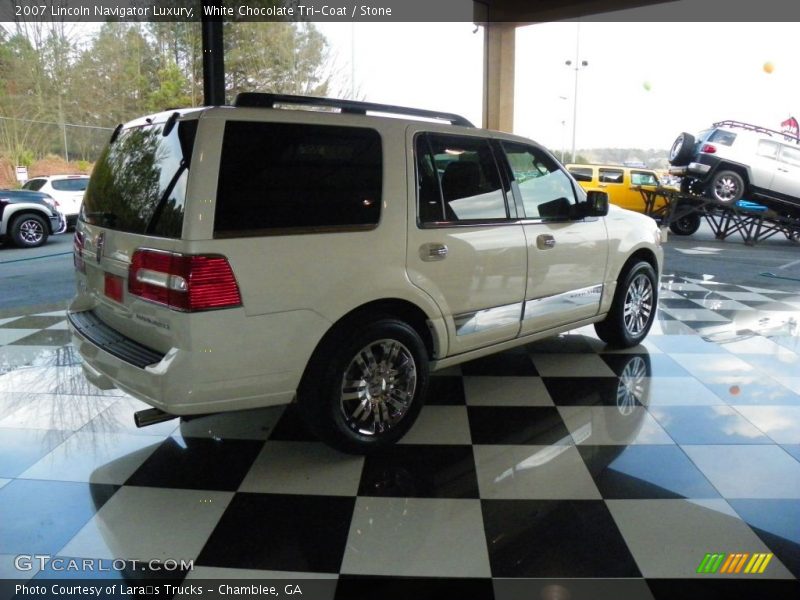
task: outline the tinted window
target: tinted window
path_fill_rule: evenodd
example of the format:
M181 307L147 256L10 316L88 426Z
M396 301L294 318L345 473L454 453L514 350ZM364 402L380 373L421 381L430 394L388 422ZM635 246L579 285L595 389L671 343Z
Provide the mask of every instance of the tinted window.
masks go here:
M69 179L53 180L51 184L53 188L58 191L67 191L74 192L85 191L88 183L88 178L73 178Z
M27 182L23 185L23 189L37 191L43 187L47 180L41 179L32 179Z
M577 181L582 182L591 182L593 177L593 173L591 168L585 167L569 167L568 170Z
M623 182L624 173L622 169L617 169L599 168L599 182L610 183L622 184Z
M503 142L504 149L521 194L526 218L558 219L569 217L576 201L574 191L569 176L559 168L555 160L538 148L515 143Z
M736 134L731 132L720 130L714 130L707 140L709 142L713 142L724 145L728 146L732 145L736 137Z
M418 181L419 217L421 222L444 222L508 219L505 197L495 159L488 140L470 137L430 134L417 136L416 146Z
M215 231L232 234L253 231L373 226L379 221L382 189L382 153L380 135L373 129L347 127L229 121L225 128L216 204Z
M632 185L641 185L654 186L658 185L658 179L653 173L636 171L631 171L631 181Z
M179 237L181 233L189 165L198 121L180 122L166 138L162 134L163 124L126 129L105 149L96 163L84 197L81 218L88 223L122 231L166 237Z

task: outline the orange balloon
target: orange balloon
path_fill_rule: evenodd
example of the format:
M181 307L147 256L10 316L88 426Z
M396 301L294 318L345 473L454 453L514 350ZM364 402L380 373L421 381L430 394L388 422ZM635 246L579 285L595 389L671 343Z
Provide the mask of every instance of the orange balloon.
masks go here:
M770 74L774 71L774 66L772 62L768 61L764 63L763 68L764 72L768 73L766 74Z
M740 389L738 385L734 385L729 388L730 395L737 395L740 393Z

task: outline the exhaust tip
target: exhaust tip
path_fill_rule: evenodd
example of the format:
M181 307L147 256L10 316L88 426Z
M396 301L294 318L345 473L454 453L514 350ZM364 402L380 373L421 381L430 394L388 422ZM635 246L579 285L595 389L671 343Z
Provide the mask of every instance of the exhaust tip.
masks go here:
M134 421L138 429L141 428L163 422L177 418L177 415L173 415L156 408L152 408L134 412Z

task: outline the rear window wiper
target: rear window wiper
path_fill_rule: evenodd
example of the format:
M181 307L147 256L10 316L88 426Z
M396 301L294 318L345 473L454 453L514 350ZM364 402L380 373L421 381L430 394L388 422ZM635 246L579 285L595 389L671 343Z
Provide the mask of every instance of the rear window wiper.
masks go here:
M179 166L160 198L152 215L145 229L145 234L152 234L160 218L164 208L172 192L180 177L188 167L188 163L185 159L181 159Z

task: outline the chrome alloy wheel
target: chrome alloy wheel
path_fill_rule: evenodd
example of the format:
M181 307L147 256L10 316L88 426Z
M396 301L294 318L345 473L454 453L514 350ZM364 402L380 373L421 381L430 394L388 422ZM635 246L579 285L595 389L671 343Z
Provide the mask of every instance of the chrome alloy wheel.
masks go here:
M647 370L645 362L641 357L634 357L625 367L619 379L616 402L619 413L624 416L630 415L634 410L644 394L645 388L645 379L647 375Z
M630 336L636 337L642 334L645 330L649 322L654 308L653 303L654 297L652 284L649 278L645 274L641 273L633 279L628 289L625 297L623 317L625 329Z
M714 196L721 202L730 202L740 195L739 184L737 180L729 176L724 176L717 179L714 183Z
M34 245L40 243L44 236L44 230L41 223L35 219L25 219L20 225L19 230L19 234L26 244Z
M348 427L359 434L367 436L375 436L390 430L406 415L413 401L417 384L416 364L413 355L406 346L394 339L382 339L373 342L361 349L351 361L344 374L341 388L340 409Z

